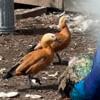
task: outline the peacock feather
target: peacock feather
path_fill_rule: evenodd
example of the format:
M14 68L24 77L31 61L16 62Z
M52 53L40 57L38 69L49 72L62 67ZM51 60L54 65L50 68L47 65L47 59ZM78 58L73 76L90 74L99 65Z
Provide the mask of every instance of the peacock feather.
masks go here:
M62 97L66 95L67 95L68 98L70 93L70 92L74 85L76 83L83 79L87 76L87 74L91 72L93 61L91 56L89 55L84 55L80 54L80 55L74 57L73 56L69 62L68 66L67 67L64 71L60 76L58 79L58 84L59 82L58 89L58 90Z
M70 60L69 63L67 67L61 75L58 80L61 81L64 77L66 80L70 80L69 79L74 82L76 83L77 82L81 80L85 77L86 77L89 72L91 71L92 63L93 63L92 58L90 55L81 55L83 54L70 58L72 59Z
M76 61L73 65L72 67L73 69L73 73L75 73L78 79L78 81L82 80L83 78L87 76L87 75L91 70L91 69L93 62L91 56L87 55L81 55L80 57L79 55Z

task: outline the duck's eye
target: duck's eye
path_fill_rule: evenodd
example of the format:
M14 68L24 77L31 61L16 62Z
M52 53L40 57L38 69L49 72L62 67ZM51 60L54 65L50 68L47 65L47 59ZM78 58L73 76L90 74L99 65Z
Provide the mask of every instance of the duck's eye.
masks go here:
M52 36L50 37L55 38L55 36Z

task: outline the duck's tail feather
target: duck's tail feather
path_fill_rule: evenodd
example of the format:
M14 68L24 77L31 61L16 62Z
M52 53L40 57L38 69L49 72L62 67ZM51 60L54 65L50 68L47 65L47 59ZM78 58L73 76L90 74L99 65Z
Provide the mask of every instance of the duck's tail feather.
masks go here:
M14 76L14 72L16 69L18 65L19 67L19 63L18 63L13 66L12 67L3 77L3 79L8 79Z

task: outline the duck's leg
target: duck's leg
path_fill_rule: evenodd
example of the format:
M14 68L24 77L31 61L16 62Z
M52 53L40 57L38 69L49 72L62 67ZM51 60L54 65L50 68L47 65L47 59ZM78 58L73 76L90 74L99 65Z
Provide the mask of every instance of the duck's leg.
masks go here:
M58 59L58 62L55 62L52 64L57 65L55 64L59 65L57 64L62 65L68 65L68 61L62 61L62 60L58 53L57 52L55 53Z
M62 61L59 54L57 52L56 55L58 59L59 64L61 64Z
M29 82L30 86L30 88L33 88L32 79L34 79L37 84L41 85L40 79L36 78L35 79L32 75L28 75Z
M57 64L57 65L62 63L62 61L58 53L57 52L55 53L58 59L58 62L53 62L54 66L55 65Z
M28 75L29 83L31 89L33 86L31 80L32 79L31 75Z

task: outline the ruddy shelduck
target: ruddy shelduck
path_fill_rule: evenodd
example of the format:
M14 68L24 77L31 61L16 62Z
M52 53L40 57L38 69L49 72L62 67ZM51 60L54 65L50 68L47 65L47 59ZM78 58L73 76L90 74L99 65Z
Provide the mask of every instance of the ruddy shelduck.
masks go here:
M3 78L6 79L8 79L14 76L27 75L29 76L29 80L31 83L31 79L32 77L30 76L34 75L33 76L40 72L40 71L45 70L48 65L52 62L54 55L54 50L51 46L52 42L56 41L57 40L56 35L51 33L46 33L48 34L43 35L43 37L42 37L40 42L42 47L42 49L39 49L31 52L27 54L23 57L22 58L22 59L9 70ZM32 84L31 85L32 87Z

